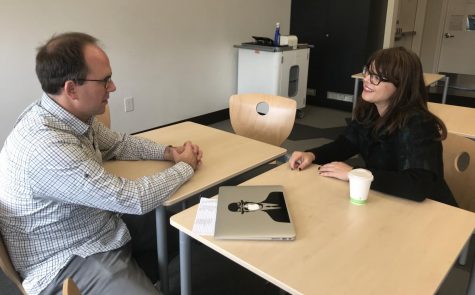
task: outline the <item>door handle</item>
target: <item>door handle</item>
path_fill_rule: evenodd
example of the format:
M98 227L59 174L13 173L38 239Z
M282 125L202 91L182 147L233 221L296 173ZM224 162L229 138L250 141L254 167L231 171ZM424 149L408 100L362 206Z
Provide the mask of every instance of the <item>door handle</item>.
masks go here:
M452 38L456 36L449 33L445 33L444 36L446 38Z
M402 38L408 36L412 36L416 35L416 31L402 31L402 28L398 28L395 33L395 41L399 41Z

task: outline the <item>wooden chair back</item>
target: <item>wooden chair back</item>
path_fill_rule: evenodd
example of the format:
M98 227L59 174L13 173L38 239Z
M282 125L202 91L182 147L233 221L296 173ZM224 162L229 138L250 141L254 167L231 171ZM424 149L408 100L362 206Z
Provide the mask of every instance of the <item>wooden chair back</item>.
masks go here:
M103 114L99 115L96 116L96 119L101 122L108 128L110 129L111 127L111 122L110 109L108 104L107 103L105 111Z
M81 295L81 293L74 281L70 278L66 278L63 283L62 295Z
M475 212L475 197L474 193L475 189L475 141L453 133L449 133L446 140L443 141L444 176L447 183L460 207L470 211Z
M475 139L475 108L471 108L459 106L429 102L428 105L429 110L443 121L446 126L449 133L447 139L443 141L443 146L444 150L443 154L444 162L444 176L454 196L461 208L475 212L475 195L472 193L475 188L475 142L470 139Z
M279 96L264 94L240 94L231 96L229 102L230 121L233 129L236 134L264 142L279 146L287 139L294 125L297 105L295 100Z
M12 264L7 250L3 242L3 240L1 236L0 237L0 267L7 277L15 284L22 294L27 294L22 285L22 281L19 275L14 268Z
M471 138L475 138L475 108L464 107L460 106L451 105L436 103L429 102L428 105L429 111L431 112L441 119L445 124L449 132L461 135L465 137Z

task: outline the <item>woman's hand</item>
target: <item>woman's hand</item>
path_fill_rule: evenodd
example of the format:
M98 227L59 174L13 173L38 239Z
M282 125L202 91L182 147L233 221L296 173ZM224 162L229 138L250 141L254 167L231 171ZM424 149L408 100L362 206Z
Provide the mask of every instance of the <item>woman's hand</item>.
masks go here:
M313 153L309 152L304 152L296 151L294 152L293 152L289 160L289 164L291 169L297 169L301 170L306 168L306 167L310 166L315 159L315 155Z
M319 168L319 174L326 177L331 177L336 178L342 180L348 181L348 172L352 170L354 168L343 162L332 162L327 164L323 165Z

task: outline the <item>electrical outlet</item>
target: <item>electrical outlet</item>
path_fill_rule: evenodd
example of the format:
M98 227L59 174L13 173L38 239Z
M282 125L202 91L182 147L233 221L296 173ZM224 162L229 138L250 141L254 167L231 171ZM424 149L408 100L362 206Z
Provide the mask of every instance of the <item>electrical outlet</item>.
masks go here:
M124 98L124 108L125 112L129 112L134 111L134 98L132 97L128 97Z

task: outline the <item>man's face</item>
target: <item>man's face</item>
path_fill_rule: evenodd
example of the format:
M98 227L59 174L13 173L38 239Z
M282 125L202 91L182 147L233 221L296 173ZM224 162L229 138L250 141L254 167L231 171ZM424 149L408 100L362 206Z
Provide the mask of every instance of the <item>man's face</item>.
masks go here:
M75 107L80 119L85 121L91 117L97 115L104 113L109 97L109 93L117 90L112 80L108 83L101 81L86 81L81 85L76 85L77 99L75 102ZM108 77L111 77L112 73L111 67L107 56L102 49L94 45L86 45L84 52L85 58L89 71L84 80L103 80Z

